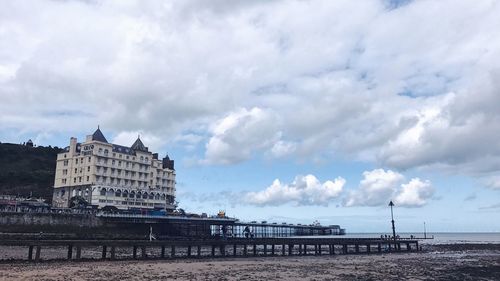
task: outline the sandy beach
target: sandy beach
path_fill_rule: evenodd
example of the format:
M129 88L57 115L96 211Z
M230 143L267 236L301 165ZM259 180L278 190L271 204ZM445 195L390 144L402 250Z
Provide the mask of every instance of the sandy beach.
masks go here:
M16 262L3 261L0 265L0 280L139 280L330 280L499 280L500 272L500 244L456 244L427 246L423 252L364 255L310 256L304 257L231 258L217 259L147 260L137 261L133 260L111 261L48 261L40 263Z

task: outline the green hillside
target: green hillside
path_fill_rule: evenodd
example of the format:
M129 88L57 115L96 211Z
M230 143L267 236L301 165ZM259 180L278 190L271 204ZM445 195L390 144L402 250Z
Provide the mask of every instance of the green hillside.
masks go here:
M32 147L21 145L4 143L0 143L0 194L18 195L27 197L31 194L35 197L41 197L51 201L57 154L62 151L59 147Z

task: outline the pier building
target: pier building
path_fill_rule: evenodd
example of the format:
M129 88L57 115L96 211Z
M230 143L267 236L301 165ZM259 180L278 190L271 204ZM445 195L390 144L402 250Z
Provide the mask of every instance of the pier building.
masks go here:
M53 207L66 208L70 206L75 198L83 198L87 202L99 208L110 206L121 210L134 209L153 209L169 211L175 209L175 176L174 161L167 156L162 159L158 159L158 154L150 152L139 137L130 147L109 143L99 128L92 134L87 136L85 141L80 143L75 137L70 138L70 144L63 153L58 154L55 177L52 203Z

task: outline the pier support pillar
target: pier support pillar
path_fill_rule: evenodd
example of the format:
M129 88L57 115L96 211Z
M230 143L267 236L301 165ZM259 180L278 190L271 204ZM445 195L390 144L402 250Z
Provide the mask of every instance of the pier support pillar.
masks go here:
M146 249L145 245L144 247L143 245L141 248L141 256L143 259L147 258Z
M104 245L102 247L102 254L101 258L104 259L106 259L107 255L107 247L108 246Z
M357 244L355 244L355 253L358 254L359 252L359 245Z
M198 245L197 248L197 256L198 258L201 257L201 245Z
M190 257L191 257L191 245L188 245L187 250L187 256Z
M264 244L264 256L267 256L267 244Z
M133 247L133 259L136 259L137 257L137 247L135 244Z
M322 246L320 243L318 246L318 254L321 255L322 255Z
M237 246L235 243L233 246L233 256L237 256Z
M257 256L257 248L256 244L253 244L253 255L256 256Z
M36 246L35 255L35 261L39 261L40 259L41 250L41 246L39 245Z
M275 244L272 244L271 249L271 255L274 256L275 254Z
M371 253L371 246L372 245L368 244L366 246L367 251L366 249L367 253Z
M243 255L246 256L247 256L247 244L244 244Z
M174 245L172 245L171 247L171 251L170 255L171 253L171 258L174 258L175 256L175 254L176 250Z
M406 245L407 251L411 251L411 246L409 242L407 242Z
M161 248L161 257L162 259L165 258L165 245L162 245Z
M115 246L111 246L111 252L110 250L111 259L114 260L116 256L115 257L116 248Z
M282 256L285 256L285 252L286 248L285 250L286 245L284 244L282 244Z
M76 259L79 260L81 259L81 246L76 246Z
M344 244L343 247L343 254L348 254L348 248L347 244Z
M293 250L294 246L293 244L289 244L288 247L288 255L291 256L293 254Z
M215 255L215 250L216 246L214 245L212 245L211 252L211 256L214 257Z
M303 253L302 244L299 244L299 255L302 255Z
M33 247L35 246L30 245L28 251L28 260L31 261L32 261L33 257Z
M68 248L67 259L70 260L72 259L73 246L72 245L68 245Z
M382 252L381 243L378 243L377 246L379 254L380 253Z
M224 244L220 246L220 252L222 256L225 256L226 255L226 251L225 246Z

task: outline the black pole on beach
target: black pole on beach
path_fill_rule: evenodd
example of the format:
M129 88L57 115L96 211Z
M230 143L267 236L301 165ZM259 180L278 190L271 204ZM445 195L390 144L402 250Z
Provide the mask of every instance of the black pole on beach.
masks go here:
M395 227L393 215L393 208L394 204L391 199L389 205L391 209L391 219L392 227L393 235L393 239L396 240L396 236Z

